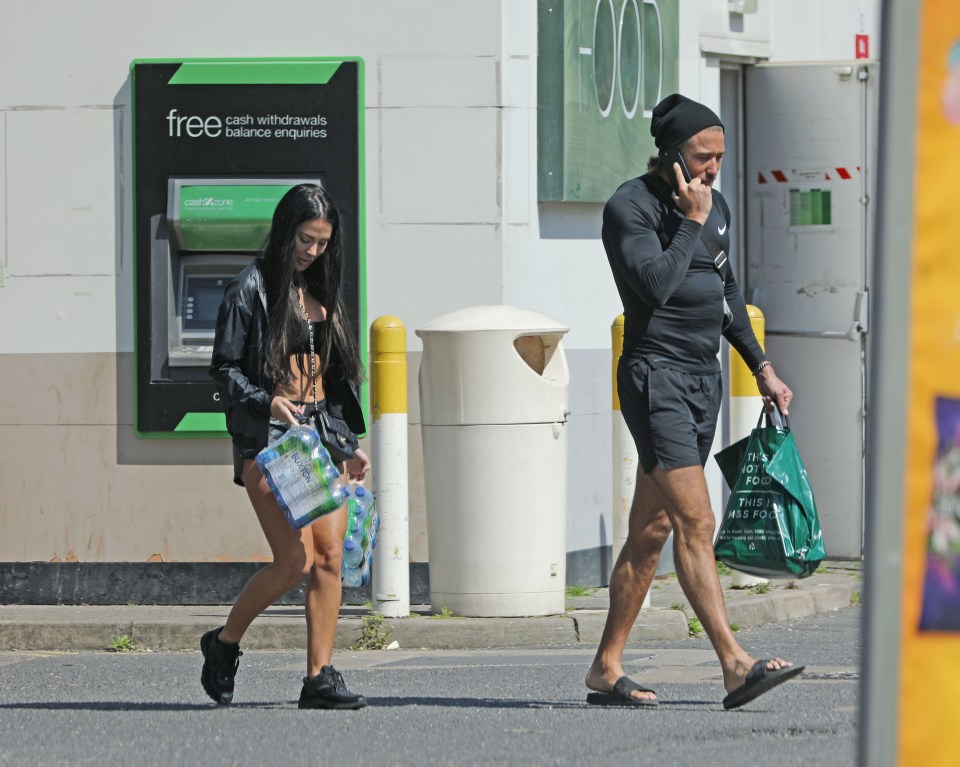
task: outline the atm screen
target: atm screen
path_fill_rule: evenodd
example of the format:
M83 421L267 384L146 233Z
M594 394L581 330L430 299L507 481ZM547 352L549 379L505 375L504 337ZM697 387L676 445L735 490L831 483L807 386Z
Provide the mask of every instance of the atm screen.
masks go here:
M186 275L183 308L183 331L214 331L218 311L225 289L230 277L223 275Z

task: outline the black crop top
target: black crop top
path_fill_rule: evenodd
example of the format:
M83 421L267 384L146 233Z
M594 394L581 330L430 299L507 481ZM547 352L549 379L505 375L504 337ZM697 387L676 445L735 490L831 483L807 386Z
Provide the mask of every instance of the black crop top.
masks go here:
M300 325L301 331L300 338L294 345L294 353L309 354L310 350L310 345L309 334L307 330L306 323ZM322 341L324 336L326 324L325 319L317 322L312 322L314 341L314 352L318 354L322 346Z

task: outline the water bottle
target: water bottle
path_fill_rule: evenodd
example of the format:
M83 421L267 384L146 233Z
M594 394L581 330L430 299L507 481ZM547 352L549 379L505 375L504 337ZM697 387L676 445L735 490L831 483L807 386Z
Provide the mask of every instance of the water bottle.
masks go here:
M376 535L379 524L379 519L372 494L363 487L360 486L354 489L354 496L356 500L358 509L358 516L362 518L365 532L365 538L366 546L371 553L375 545L376 539Z
M343 544L343 551L342 566L345 572L351 570L362 569L365 557L365 553L362 545L353 538L348 535Z
M377 524L375 507L372 496L364 487L358 486L351 491L347 503L348 514L344 543L342 573L344 586L361 586L369 581L372 556Z
M349 489L332 460L329 453L319 440L315 432L311 432L317 443L312 452L315 461L319 471L321 481L329 492L332 500L338 508L345 503L350 493Z
M289 430L299 441L306 449L307 452L311 452L319 445L319 438L317 434L314 430L305 427L301 425L293 427Z
M321 462L321 471L327 482L333 484L340 476L339 472L333 464L328 462L324 463Z
M347 502L348 506L348 522L354 522L358 527L363 527L366 522L366 510L357 499L354 490Z
M353 492L354 498L356 499L358 508L363 510L362 516L366 517L374 507L374 503L373 496L362 486L357 486Z
M352 568L343 567L342 571L343 577L343 585L350 587L359 587L364 585L370 580L370 574L369 561L364 556L360 567L350 567Z
M333 463L330 454L326 449L319 441L314 432L312 432L312 436L317 440L312 449L315 459L322 470L322 474L331 481L340 475L336 467Z
M345 544L349 541L355 544L357 548L361 550L365 549L367 540L365 528L362 520L353 515L348 512L348 516L344 542Z
M350 491L348 486L338 474L333 480L328 480L328 489L331 497L336 504L336 508L340 508L348 499L350 495Z

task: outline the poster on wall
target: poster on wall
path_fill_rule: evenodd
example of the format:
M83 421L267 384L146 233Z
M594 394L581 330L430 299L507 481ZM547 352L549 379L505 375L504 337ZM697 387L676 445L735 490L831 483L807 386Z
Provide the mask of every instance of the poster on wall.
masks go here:
M936 449L931 478L932 485L927 511L925 574L919 627L922 632L960 632L960 397L937 397L935 407L936 419Z

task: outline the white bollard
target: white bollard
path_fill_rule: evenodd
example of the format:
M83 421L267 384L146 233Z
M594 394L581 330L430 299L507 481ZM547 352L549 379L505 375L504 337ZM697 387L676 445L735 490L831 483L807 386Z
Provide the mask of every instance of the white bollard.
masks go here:
M371 435L375 501L380 519L380 526L373 558L372 589L374 610L389 618L410 617L409 542L407 367L406 358L406 331L402 322L395 317L379 317L371 327L371 350L370 383L372 420Z
M612 560L616 562L626 541L628 533L630 508L634 497L638 459L635 445L620 410L616 409L612 414L612 441L614 454L613 487Z

